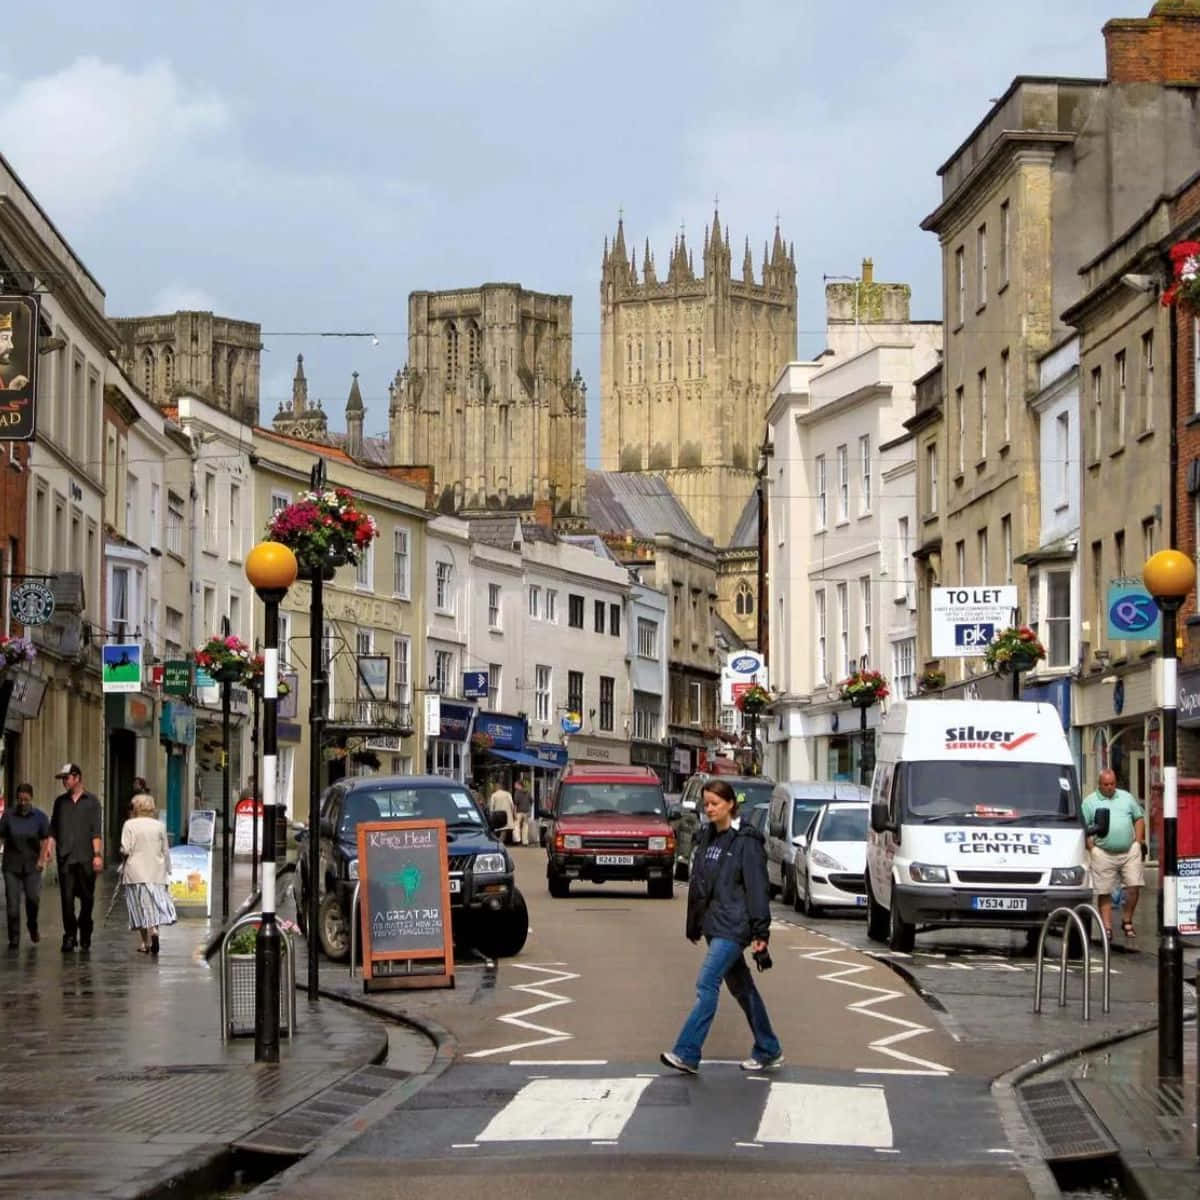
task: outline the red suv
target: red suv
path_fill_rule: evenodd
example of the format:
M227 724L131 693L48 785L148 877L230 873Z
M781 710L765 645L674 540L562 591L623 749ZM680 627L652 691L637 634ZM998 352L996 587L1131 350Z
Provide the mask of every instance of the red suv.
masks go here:
M659 777L648 767L568 765L558 778L547 814L547 876L550 895L557 898L567 897L572 879L592 882L645 880L651 898L672 898L675 837L669 822L676 814L669 811Z

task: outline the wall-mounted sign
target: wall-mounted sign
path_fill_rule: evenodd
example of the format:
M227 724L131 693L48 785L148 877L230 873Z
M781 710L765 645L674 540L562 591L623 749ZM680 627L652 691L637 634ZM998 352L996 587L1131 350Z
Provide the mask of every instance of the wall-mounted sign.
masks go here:
M162 686L165 694L187 697L191 689L191 676L192 664L187 660L167 660L163 665L163 679Z
M362 822L357 831L363 958L364 988L454 986L454 963L446 830L443 820ZM470 800L463 792L463 803L469 806Z
M526 724L523 718L498 714L481 712L477 714L474 729L476 733L484 733L491 737L493 748L517 751L524 750L526 737Z
M102 692L109 693L139 692L142 687L142 647L140 643L105 644L102 648Z
M436 737L440 736L441 718L441 710L440 695L434 693L424 695L424 728L426 737Z
M933 588L931 594L931 648L933 657L982 657L997 634L1011 625L1018 601L1016 586Z
M38 363L37 344L39 321L39 302L34 296L0 296L0 440L28 440L34 438L36 423L35 399Z
M391 660L389 656L380 654L365 654L357 656L357 686L359 699L383 701L388 698Z
M55 611L55 601L52 589L46 583L27 581L17 585L12 592L10 602L10 611L13 619L26 625L41 625L50 621Z
M561 727L563 732L568 735L577 733L582 728L582 717L580 713L576 711L566 712L561 719Z
M1157 605L1141 580L1121 579L1109 583L1107 591L1107 637L1111 640L1138 640L1159 639L1161 635L1161 616Z
M726 655L721 671L720 688L720 700L722 705L727 706L733 705L740 694L756 684L764 688L768 687L768 673L763 655L756 651L742 650Z
M479 699L486 698L489 693L489 674L485 671L472 671L463 673L463 697L470 699Z

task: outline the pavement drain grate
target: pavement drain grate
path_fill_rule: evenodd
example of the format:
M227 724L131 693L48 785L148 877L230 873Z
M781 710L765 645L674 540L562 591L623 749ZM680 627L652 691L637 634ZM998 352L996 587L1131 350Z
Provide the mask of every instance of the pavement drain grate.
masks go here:
M1023 1086L1018 1092L1021 1103L1041 1145L1043 1158L1050 1163L1104 1157L1117 1153L1117 1146L1086 1100L1081 1096L1071 1081L1055 1080Z
M234 1149L262 1154L297 1157L308 1153L320 1138L337 1125L351 1118L394 1086L411 1077L409 1072L368 1065L235 1142Z

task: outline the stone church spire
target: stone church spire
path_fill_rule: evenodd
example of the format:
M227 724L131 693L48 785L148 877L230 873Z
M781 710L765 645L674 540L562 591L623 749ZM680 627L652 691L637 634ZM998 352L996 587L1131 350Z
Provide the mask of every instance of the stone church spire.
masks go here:
M745 246L743 264L743 281L748 284L754 283L752 258L749 244L748 235L745 240Z
M352 372L352 381L345 409L347 434L345 448L348 455L355 460L361 459L363 452L363 431L365 410L358 382L358 371Z
M292 393L291 412L294 419L302 416L308 411L308 401L307 382L303 367L303 354L297 354L297 364L293 382Z

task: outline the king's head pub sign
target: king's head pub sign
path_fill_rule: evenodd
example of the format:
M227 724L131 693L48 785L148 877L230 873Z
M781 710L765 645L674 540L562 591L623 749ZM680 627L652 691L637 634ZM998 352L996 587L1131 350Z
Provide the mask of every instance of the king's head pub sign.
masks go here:
M0 296L0 440L31 440L35 433L35 402L38 364L39 302L35 296L23 295Z

